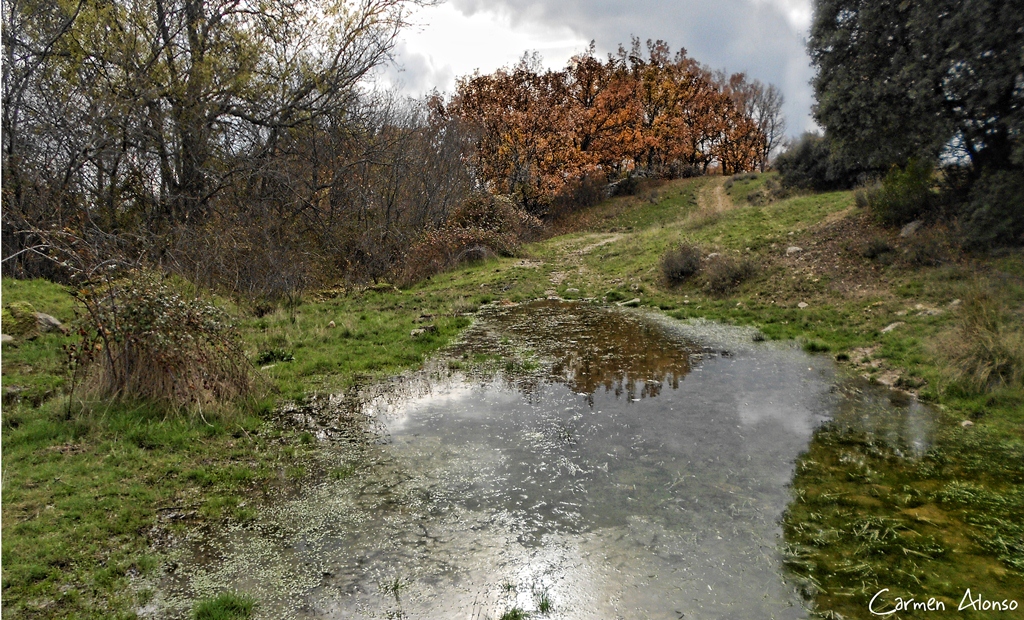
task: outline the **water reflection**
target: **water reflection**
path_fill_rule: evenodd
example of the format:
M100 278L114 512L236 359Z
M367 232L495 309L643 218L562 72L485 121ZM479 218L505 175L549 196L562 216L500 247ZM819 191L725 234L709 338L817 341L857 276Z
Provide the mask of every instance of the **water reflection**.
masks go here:
M567 385L577 393L592 394L601 387L617 396L625 395L630 400L658 395L663 385L677 390L681 381L691 370L691 356L701 351L696 345L659 325L638 315L625 314L603 306L548 300L491 312L485 329L499 332L553 359L549 371L550 379ZM486 338L477 338L470 345L479 351L485 346Z
M536 612L545 598L553 605L550 618L805 618L799 597L785 581L778 554L779 518L788 502L794 462L824 419L866 420L883 434L894 407L874 390L838 390L829 360L785 347L752 344L747 332L713 325L690 325L587 305L546 302L485 313L453 356L530 351L541 363L532 374L448 373L444 361L401 384L362 395L359 410L388 427L389 445L362 444L356 457L336 447L325 451L323 459L359 460L355 474L340 480L325 480L296 498L265 508L256 524L196 537L177 550L179 569L160 582L155 614L175 617L187 610L190 599L230 588L253 592L261 600L259 615L268 618L497 618L514 607ZM915 425L909 422L892 431L897 438Z

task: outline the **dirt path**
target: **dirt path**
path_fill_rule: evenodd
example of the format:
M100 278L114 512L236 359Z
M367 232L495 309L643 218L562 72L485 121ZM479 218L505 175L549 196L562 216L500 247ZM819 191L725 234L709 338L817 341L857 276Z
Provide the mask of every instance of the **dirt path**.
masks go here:
M724 186L725 182L724 176L710 179L701 190L698 194L697 198L699 210L704 213L720 213L728 210L734 207L733 203L726 193Z
M587 269L582 263L582 258L596 249L603 246L621 240L624 235L620 233L612 233L602 234L587 235L589 237L600 237L600 239L576 249L568 250L564 245L561 249L566 250L557 262L562 269L552 272L549 278L551 283L556 286L561 284L572 275L583 275Z

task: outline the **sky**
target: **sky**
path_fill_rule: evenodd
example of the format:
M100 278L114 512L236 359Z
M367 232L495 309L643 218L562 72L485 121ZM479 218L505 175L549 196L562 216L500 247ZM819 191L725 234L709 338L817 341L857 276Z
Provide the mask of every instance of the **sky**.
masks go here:
M811 19L811 0L525 0L448 0L442 4L416 9L411 18L413 24L403 32L395 50L395 63L381 78L407 95L418 96L434 89L451 92L457 78L477 70L484 74L515 63L526 51L538 51L549 68L561 68L572 55L584 51L593 39L600 57L616 50L620 43L629 46L631 37L666 40L674 50L683 46L691 57L714 70L746 73L748 77L777 85L784 93L788 135L794 136L816 127L809 113L813 98L809 82L813 75L804 46Z

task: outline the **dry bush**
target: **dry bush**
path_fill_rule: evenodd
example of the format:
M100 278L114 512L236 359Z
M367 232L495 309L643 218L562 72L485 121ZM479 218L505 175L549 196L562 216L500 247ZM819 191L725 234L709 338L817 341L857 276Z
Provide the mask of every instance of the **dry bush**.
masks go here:
M698 273L701 267L701 250L695 246L681 243L678 247L671 249L663 256L661 265L664 276L669 284L677 284L682 282Z
M879 236L874 236L865 242L860 249L861 256L872 260L877 259L892 252L893 248L886 238Z
M957 327L940 338L937 349L947 360L948 375L956 382L980 392L1003 386L1021 388L1024 384L1024 325L1019 317L1010 312L999 298L989 291L975 290L965 299Z
M87 395L99 398L159 403L174 409L215 405L249 393L252 387L251 367L244 354L239 336L224 312L208 301L183 295L168 283L151 274L132 274L127 278L106 284L85 286L74 293L85 309L85 326L81 331L82 340L69 351L73 368L84 370L84 385Z
M511 256L515 254L522 242L532 239L538 235L543 225L538 219L515 206L509 199L484 194L478 194L471 197L456 209L442 227L428 231L409 249L403 268L396 278L403 283L412 283L463 263L486 258L495 255Z
M754 276L757 271L756 265L748 259L738 259L726 256L719 256L709 262L704 270L706 281L706 288L714 295L724 295L733 291L744 281Z
M908 239L903 250L902 261L911 266L918 267L934 267L950 261L955 253L955 249L950 245L948 232L938 227L930 227L918 232Z

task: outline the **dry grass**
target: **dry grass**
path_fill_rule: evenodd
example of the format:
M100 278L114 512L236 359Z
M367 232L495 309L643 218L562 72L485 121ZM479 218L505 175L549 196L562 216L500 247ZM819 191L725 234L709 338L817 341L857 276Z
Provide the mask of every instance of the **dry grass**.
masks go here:
M83 395L91 398L159 403L174 409L216 406L249 393L252 387L251 367L243 352L240 337L223 311L207 301L186 296L153 275L144 274L107 286L86 288L78 292L78 298L86 308L87 326L80 342L71 348L72 362L81 370Z
M995 294L983 289L976 289L965 300L957 326L938 340L937 349L947 361L947 372L953 381L964 384L979 392L1002 386L1021 388L1024 383L1024 323L1019 316L1015 316Z

